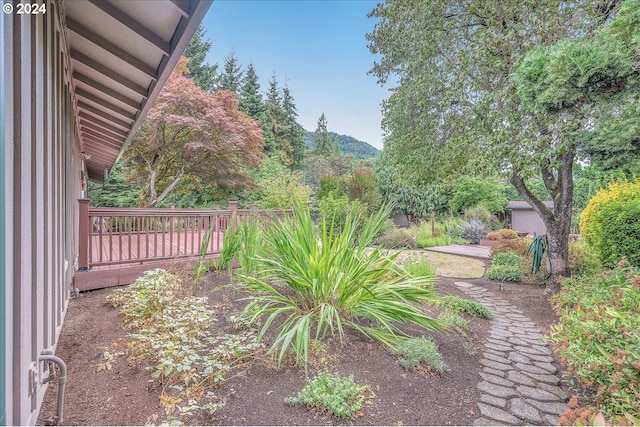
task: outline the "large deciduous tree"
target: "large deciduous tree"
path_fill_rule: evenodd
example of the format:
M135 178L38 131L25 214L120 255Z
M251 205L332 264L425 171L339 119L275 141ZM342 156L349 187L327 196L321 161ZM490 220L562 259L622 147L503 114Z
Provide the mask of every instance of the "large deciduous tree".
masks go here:
M507 2L496 0L474 0L463 2L452 0L391 0L377 6L369 15L379 19L372 33L367 35L371 52L382 56L370 72L383 84L394 74L399 83L383 106L384 114L383 124L388 134L384 149L403 175L420 182L434 182L489 168L507 173L512 183L543 219L548 230L549 254L556 275L568 275L568 238L570 229L573 186L573 166L580 143L581 120L564 120L543 110L533 114L526 114L513 74L529 50L537 46L549 46L566 37L589 33L606 19L615 9L617 1L607 1L607 8L596 2L555 0ZM555 203L551 210L527 188L527 179L536 175L542 178ZM549 281L548 291L557 289L557 281Z
M263 139L259 124L238 109L238 103L232 92L223 90L210 94L198 88L191 79L187 78L186 58L182 58L155 102L140 130L126 153L127 157L135 161L134 175L143 188L139 204L150 207L159 203L180 184L185 176L192 177L222 190L233 191L253 187L254 183L247 172L259 167L262 155Z

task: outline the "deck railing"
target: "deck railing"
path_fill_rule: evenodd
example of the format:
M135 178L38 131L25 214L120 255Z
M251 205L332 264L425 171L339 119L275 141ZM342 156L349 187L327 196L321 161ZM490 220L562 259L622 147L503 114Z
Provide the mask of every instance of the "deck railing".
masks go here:
M211 229L211 235L206 251L207 256L221 252L224 233L234 215L238 222L247 217L269 218L282 215L282 212L258 210L238 210L236 202L230 201L228 210L221 210L215 207L211 209L115 208L90 208L88 199L79 199L79 247L78 266L79 270L87 270L92 267L143 262L201 255L201 245L207 232Z

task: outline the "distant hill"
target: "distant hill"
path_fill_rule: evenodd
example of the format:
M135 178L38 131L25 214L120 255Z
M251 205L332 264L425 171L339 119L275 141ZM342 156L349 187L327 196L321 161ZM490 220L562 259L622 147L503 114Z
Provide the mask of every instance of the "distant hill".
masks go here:
M351 154L355 158L362 159L379 157L381 151L367 143L347 135L338 134L334 132L328 132L332 139L337 139L341 152L345 155ZM314 137L314 132L307 131L304 139L307 147L312 148L315 146Z

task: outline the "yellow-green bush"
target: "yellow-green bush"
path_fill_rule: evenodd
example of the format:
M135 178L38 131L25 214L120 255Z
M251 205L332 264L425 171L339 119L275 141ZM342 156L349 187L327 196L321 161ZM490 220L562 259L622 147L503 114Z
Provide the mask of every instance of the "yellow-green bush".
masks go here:
M589 202L580 217L580 231L585 240L595 251L603 264L607 266L613 266L621 257L626 256L631 265L640 266L640 223L638 219L640 215L640 181L628 182L612 182L604 189L599 191Z

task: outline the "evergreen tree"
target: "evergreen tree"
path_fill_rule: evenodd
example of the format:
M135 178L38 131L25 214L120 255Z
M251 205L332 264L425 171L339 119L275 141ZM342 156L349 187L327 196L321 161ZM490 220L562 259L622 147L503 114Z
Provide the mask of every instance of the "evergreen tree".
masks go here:
M333 140L332 139L327 130L327 121L324 112L320 116L318 123L314 136L315 143L315 147L313 153L317 155L326 157L334 154L339 153L339 149L337 145L337 141Z
M229 90L237 94L238 94L243 78L243 73L241 65L239 64L234 52L232 52L224 58L224 70L220 78L220 89Z
M215 89L215 83L218 64L210 65L206 63L206 56L212 45L211 41L204 39L206 31L201 24L196 31L193 36L183 55L188 58L187 67L189 71L188 77L193 79L196 86L205 91L210 92Z
M263 100L262 94L260 92L260 85L253 64L250 63L247 68L239 94L239 108L253 118L259 120L263 118L266 111L266 106Z
M269 82L269 87L266 94L268 131L272 140L272 145L267 147L267 151L277 153L281 163L286 166L290 166L293 162L291 157L292 149L288 139L289 129L285 119L285 111L283 105L283 99L280 91L275 73Z
M304 162L305 146L304 137L306 132L297 121L298 114L294 100L286 83L282 91L282 102L284 113L285 124L289 127L288 135L287 136L292 149L291 156L292 163L291 166L292 169L302 169Z

